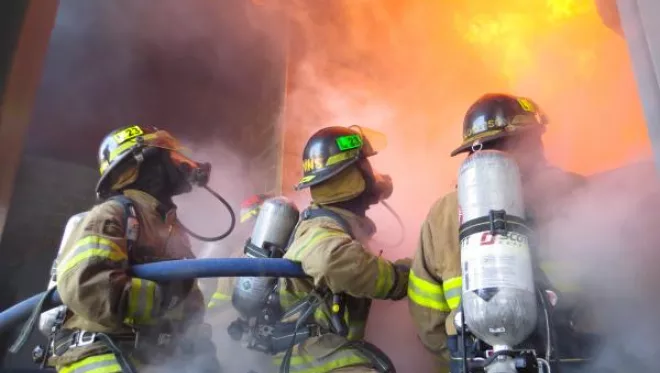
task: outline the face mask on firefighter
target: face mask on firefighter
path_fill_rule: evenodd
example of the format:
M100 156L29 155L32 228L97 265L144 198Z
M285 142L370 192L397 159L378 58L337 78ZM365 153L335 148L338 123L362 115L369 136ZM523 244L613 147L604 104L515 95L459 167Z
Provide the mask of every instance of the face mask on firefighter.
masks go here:
M393 183L391 177L386 174L382 174L374 171L370 163L366 158L360 161L359 166L365 179L367 185L365 193L368 193L369 197L369 204L376 204L389 198L393 191Z
M387 174L382 174L374 171L369 162L365 159L360 162L360 167L367 183L367 190L364 192L369 193L370 204L374 204L381 203L395 218L400 229L400 237L395 243L391 244L383 242L378 242L377 245L384 248L392 248L399 247L405 239L405 228L399 215L385 200L389 198L393 192L393 182L391 177Z
M236 220L234 212L229 203L220 195L208 186L211 171L211 167L210 163L206 163L196 162L184 154L185 148L173 137L165 131L159 130L154 134L138 138L138 140L146 149L145 154L150 149L162 149L167 151L169 167L174 169L173 175L171 175L172 181L177 192L187 192L191 190L193 185L204 188L225 206L230 215L230 226L223 234L213 237L205 237L197 234L181 224L184 230L193 237L201 241L208 242L212 242L221 240L228 236L234 229Z
M194 161L178 151L170 151L170 158L174 166L181 174L185 181L195 186L204 187L208 184L210 178L211 168L210 163L202 163Z

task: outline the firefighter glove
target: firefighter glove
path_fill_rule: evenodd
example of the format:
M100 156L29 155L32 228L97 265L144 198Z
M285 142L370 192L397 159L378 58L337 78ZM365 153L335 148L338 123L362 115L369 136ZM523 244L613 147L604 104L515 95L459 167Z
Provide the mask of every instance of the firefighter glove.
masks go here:
M395 272L395 279L394 284L388 295L388 298L394 300L400 300L404 298L407 294L408 280L410 269L412 263L411 259L406 258L404 259L400 259L393 263L393 267Z

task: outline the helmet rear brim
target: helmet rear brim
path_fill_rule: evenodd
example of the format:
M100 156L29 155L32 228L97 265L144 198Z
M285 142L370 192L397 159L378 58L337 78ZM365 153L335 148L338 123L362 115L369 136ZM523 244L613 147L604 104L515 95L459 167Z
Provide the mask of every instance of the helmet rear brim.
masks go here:
M463 144L450 153L450 156L453 157L461 153L467 152L472 150L475 145L480 143L485 144L491 143L496 140L502 138L514 136L517 136L530 131L539 129L539 125L529 125L531 126L510 127L514 130L503 130L495 134L474 138L468 141L464 141ZM544 127L542 127L542 134L544 131Z
M295 187L294 185L294 190L298 191L304 189L320 184L338 174L353 164L357 162L359 158L357 158L346 162L340 166L333 168L330 170L324 170L321 172L303 177L299 183ZM309 178L309 176L313 176L313 178Z

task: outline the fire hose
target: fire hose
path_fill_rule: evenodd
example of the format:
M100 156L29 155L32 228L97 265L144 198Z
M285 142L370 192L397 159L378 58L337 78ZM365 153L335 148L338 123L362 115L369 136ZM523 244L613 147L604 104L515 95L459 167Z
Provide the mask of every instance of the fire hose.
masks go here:
M218 258L214 259L174 260L133 266L130 273L135 277L155 281L168 281L201 278L226 277L278 277L299 278L306 277L300 264L286 259L262 258ZM45 292L33 296L5 310L0 313L0 334L4 333L19 326L27 319L44 296ZM54 291L44 305L43 311L62 305L58 293Z

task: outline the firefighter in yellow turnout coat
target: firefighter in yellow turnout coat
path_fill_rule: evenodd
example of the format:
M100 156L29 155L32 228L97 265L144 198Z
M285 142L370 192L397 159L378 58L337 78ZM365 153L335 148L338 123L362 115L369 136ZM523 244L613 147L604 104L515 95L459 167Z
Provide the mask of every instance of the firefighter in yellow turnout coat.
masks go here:
M57 288L68 312L61 328L54 336L53 350L48 363L62 373L104 373L123 372L155 366L159 371L196 372L217 372L219 368L215 348L210 340L207 325L202 323L205 308L202 295L193 280L159 283L130 276L129 270L132 265L175 259L194 258L187 238L176 218L176 208L170 197L191 190L191 182L206 184L209 169L181 155L179 143L165 131L143 126L132 126L113 131L103 140L99 153L101 177L96 191L104 201L91 210L71 236L57 260ZM185 365L175 365L170 358L185 361Z
M453 191L434 204L422 225L420 240L413 261L409 282L408 296L411 315L422 343L438 358L439 372L462 372L460 344L454 322L454 315L460 304L462 289L461 255L459 241L459 227L461 223L457 192ZM464 142L451 156L474 149L494 149L507 152L515 158L521 171L525 204L528 210L528 218L535 226L540 227L558 213L557 209L562 205L562 200L584 184L584 177L562 171L547 164L543 152L542 136L546 122L545 117L531 100L503 94L486 94L474 103L467 112L464 123ZM567 334L572 343L566 343L567 339L562 339L564 345L573 344L564 355L584 355L593 344L586 334L581 339L581 333L589 331L592 327L586 324L587 314L573 311L576 328ZM550 262L544 262L544 250L552 250L543 244L544 238L541 231L539 235L538 255L545 273L541 275L550 279L552 289L558 289L566 296L577 290L570 284L561 283L561 279L552 276ZM583 350L579 351L578 344L582 344Z
M304 176L296 189L311 187L312 205L302 213L293 240L284 257L301 263L309 279L281 279L279 283L280 302L284 311L289 311L302 300L314 293L320 302L311 319L317 327L311 336L291 349L292 355L280 354L275 360L280 367L280 372L322 373L327 372L393 372L390 361L378 348L363 341L365 327L372 299L401 299L405 296L409 269L409 260L401 260L393 263L368 252L365 244L375 232L375 224L364 215L369 206L389 197L393 189L389 177L375 173L366 158L376 153L362 128L329 127L319 131L310 138L303 153ZM301 316L296 314L289 317L293 320ZM340 320L339 327L331 322ZM283 360L288 370L282 367Z

